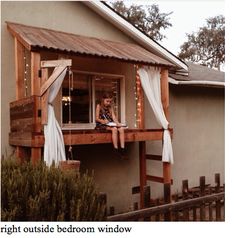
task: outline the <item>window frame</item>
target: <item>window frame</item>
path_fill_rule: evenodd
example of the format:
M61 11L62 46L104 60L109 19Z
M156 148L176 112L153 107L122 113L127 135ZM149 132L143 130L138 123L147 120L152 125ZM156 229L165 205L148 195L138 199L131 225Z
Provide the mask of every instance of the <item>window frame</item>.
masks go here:
M92 110L93 111L92 118L92 122L90 123L63 123L63 113L62 96L63 98L62 92L62 88L61 86L60 94L60 98L61 98L60 102L61 114L61 118L60 122L62 130L69 130L90 129L94 129L96 124L95 119L95 114L96 104L95 99L96 101L95 94L95 81L93 78L91 81L91 86L92 102L90 102L91 106L90 111ZM125 75L107 73L95 72L78 70L72 69L72 72L76 73L101 77L108 78L116 78L116 79L120 80L120 121L124 123L126 122L126 118L125 111L126 111L125 104Z

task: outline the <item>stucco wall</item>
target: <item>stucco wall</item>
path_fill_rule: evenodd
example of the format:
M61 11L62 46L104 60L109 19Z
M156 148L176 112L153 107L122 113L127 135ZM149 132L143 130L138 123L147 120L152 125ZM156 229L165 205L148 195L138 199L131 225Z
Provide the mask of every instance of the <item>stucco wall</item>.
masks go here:
M225 124L224 89L196 87L183 87L173 86L169 88L171 93L170 101L171 105L170 109L171 119L171 124L174 129L173 149L175 156L175 163L173 167L173 176L175 179L173 189L180 187L183 179L189 179L189 186L199 186L199 176L206 176L206 183L210 183L214 186L214 173L221 173L222 183L224 182L225 156Z
M206 176L206 183L210 183L214 185L214 173L220 173L223 184L224 182L225 169L224 156L225 149L224 124L224 89L183 86L176 86L170 85L170 124L174 131L173 141L174 163L171 170L174 182L172 188L172 192L181 191L182 180L187 179L189 180L189 187L199 186L199 176ZM162 166L160 162L150 161L147 169L149 174L161 176L162 174ZM148 142L147 151L149 153L160 154L162 147L160 142ZM146 102L145 107L146 123L149 127L153 127L155 123L149 104ZM151 183L152 187L152 192L158 196L162 194L163 190L162 186L156 183Z

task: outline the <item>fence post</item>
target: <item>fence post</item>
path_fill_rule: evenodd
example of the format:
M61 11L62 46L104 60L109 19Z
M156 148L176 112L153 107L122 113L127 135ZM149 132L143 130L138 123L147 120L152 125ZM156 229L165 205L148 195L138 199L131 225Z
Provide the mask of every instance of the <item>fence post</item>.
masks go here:
M187 200L189 196L187 195L189 195L188 180L183 180L182 183L182 194L183 200ZM183 210L183 220L185 221L189 221L189 209L187 208Z
M213 219L213 213L212 206L212 202L209 202L209 221L212 221ZM209 194L212 194L212 187L209 187Z
M171 193L170 195L171 188L170 190L171 184L169 183L165 183L164 186L164 203L167 204L171 202ZM171 221L171 214L170 212L166 212L165 214L164 212L164 221Z
M109 216L111 216L115 214L115 210L114 206L110 206L110 209Z
M144 189L144 199L143 197L144 204L144 208L146 208L150 207L151 194L150 187L151 186L145 186ZM151 218L147 217L143 219L145 220L143 221L150 221Z
M158 212L155 217L156 222L157 221L160 221L160 213ZM158 197L155 201L155 206L159 206L160 204L160 200Z
M106 208L105 209L105 216L107 216L107 205L106 207L107 201L107 197L106 193L100 193L98 197L98 200L100 204L105 204Z
M221 219L221 204L220 200L218 201L216 201L216 221L220 221ZM215 182L216 184L215 188L215 192L218 193L220 192L220 174L218 173L216 174L215 175Z
M201 176L200 179L200 195L201 197L205 195L205 176ZM200 207L200 221L204 221L205 219L205 204L201 204Z

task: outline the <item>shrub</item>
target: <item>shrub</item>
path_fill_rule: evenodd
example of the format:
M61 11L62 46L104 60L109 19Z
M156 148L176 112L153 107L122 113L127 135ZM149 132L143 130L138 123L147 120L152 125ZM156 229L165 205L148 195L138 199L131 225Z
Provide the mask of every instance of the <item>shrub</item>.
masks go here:
M97 221L105 219L105 201L100 199L92 176L89 176L88 173L81 175L73 171L63 171L60 169L53 166L47 167L43 162L34 167L31 163L24 163L20 165L14 160L10 159L2 160L1 167L1 217L2 221Z

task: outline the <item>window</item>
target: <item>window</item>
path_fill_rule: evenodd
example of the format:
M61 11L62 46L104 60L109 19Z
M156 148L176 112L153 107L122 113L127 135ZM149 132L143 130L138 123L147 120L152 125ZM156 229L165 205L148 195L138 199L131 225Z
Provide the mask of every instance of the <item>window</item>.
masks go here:
M89 128L94 128L95 124L95 110L96 106L100 101L104 92L110 92L113 96L113 107L118 119L124 121L124 94L123 89L121 93L121 88L123 88L124 80L124 76L118 75L113 75L93 73L78 71L73 71L73 78L69 79L67 75L62 85L62 123L64 129L69 127L69 121L71 121L70 127L71 129L71 123L75 129L82 128L82 129ZM123 98L121 101L121 97Z

